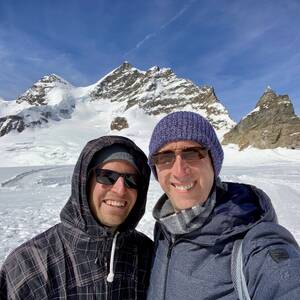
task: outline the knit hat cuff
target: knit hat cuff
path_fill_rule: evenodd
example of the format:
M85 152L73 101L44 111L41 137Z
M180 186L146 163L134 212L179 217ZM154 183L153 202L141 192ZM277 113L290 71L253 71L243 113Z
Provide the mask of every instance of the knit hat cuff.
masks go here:
M122 160L127 162L133 166L134 166L137 171L139 171L139 170L132 154L124 147L120 145L115 144L107 147L101 150L95 154L89 166L89 170L97 166L97 165L106 163L110 161L117 160Z

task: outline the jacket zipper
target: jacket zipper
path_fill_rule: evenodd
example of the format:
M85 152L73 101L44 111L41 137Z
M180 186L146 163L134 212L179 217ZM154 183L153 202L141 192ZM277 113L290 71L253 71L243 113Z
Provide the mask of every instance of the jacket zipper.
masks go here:
M168 240L169 244L168 250L167 253L167 264L164 281L164 286L163 299L166 299L167 280L168 276L168 272L170 260L172 253L172 251L174 247L178 242L183 241L190 242L189 239L184 238L176 236L175 235L172 239L172 236L170 241L169 236L162 227L161 228L161 231L165 238ZM203 246L210 246L210 243L202 243Z
M172 241L169 241L169 245L167 255L167 265L165 274L164 285L164 290L163 299L166 299L166 292L167 284L168 272L170 259L172 254L172 250L176 242L175 239L172 243Z

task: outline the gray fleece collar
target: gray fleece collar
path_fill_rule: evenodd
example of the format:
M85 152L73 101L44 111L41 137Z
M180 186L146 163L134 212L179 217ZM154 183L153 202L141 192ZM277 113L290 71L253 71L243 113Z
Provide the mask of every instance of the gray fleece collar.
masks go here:
M174 209L166 195L162 196L154 208L153 213L154 218L164 226L170 234L176 235L188 233L201 227L204 223L212 211L215 205L216 201L216 188L214 188L213 191L205 203L201 203L191 208L183 210L177 213L174 210Z

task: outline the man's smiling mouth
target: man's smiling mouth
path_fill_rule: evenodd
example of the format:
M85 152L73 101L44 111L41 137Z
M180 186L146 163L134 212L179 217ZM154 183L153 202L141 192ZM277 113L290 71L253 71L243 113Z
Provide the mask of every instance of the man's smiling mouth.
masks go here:
M182 185L184 184L179 184L171 183L172 186L181 191L185 191L189 190L193 188L195 184L193 181L192 183L186 184Z
M122 201L111 200L108 200L104 201L106 205L110 205L109 206L122 208L126 206L127 203L124 201L120 202Z

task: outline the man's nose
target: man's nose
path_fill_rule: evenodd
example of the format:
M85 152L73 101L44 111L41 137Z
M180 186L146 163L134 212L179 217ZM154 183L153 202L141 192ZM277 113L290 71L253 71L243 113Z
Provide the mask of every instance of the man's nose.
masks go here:
M172 168L172 172L174 176L179 177L187 175L189 172L189 167L186 161L182 159L180 155L176 155L174 163Z
M126 188L125 184L124 179L121 175L117 180L112 187L112 190L117 193L121 195L125 193L126 192Z

